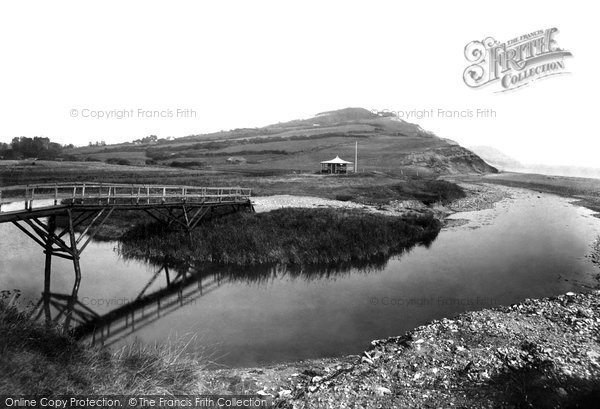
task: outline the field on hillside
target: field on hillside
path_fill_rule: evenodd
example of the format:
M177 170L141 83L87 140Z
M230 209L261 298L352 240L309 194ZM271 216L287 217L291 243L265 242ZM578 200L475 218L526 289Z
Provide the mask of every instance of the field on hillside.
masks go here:
M387 116L380 116L359 108L350 108L321 114L309 119L286 122L259 128L246 128L201 135L195 135L173 139L162 139L154 136L116 145L83 147L64 150L63 160L76 161L100 161L112 164L131 165L149 165L210 170L219 172L260 171L283 171L293 173L314 173L320 170L320 162L338 157L354 163L356 142L358 145L358 170L362 172L391 172L430 176L442 174L491 172L496 171L470 151L424 130L417 125Z
M130 164L139 165L150 163L169 167L174 161L197 163L196 167L224 171L236 171L240 168L257 169L282 169L299 172L317 172L320 168L320 162L338 156L349 161L354 161L355 143L359 143L359 171L385 171L402 168L409 172L415 172L414 159L409 156L413 152L421 152L431 149L444 148L447 144L438 139L381 135L348 135L333 134L318 137L305 137L288 140L268 139L250 142L224 142L211 144L207 142L188 144L142 146L123 149L100 147L93 149L87 148L80 152L72 153L72 159L106 161L113 159L126 159ZM421 171L427 174L429 170L426 165Z

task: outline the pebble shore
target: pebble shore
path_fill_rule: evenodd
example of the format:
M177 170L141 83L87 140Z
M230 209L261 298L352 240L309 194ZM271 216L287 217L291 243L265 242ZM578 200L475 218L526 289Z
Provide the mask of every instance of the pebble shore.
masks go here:
M290 363L261 368L245 368L202 371L203 390L212 393L243 393L258 394L275 401L278 407L300 409L323 408L466 408L566 407L578 402L584 408L586 400L600 395L600 290L581 294L569 293L553 298L531 299L509 306L464 313L455 317L432 321L401 336L371 341L371 347L360 355Z

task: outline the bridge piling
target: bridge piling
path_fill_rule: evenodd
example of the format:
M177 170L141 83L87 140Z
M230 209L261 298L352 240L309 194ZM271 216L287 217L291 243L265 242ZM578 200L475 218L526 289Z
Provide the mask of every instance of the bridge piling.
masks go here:
M51 313L49 304L49 300L51 288L51 276L52 254L52 243L50 240L46 240L45 253L44 289L43 297L44 299L44 307L45 321L47 326L51 321ZM50 216L48 222L48 227L50 235L55 233L56 227L56 216Z

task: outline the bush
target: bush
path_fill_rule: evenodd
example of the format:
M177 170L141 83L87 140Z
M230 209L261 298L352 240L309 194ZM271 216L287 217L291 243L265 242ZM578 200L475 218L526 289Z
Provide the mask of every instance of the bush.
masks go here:
M109 158L104 161L108 164L125 165L131 165L131 163L129 160L122 158Z
M204 167L206 163L199 161L174 161L169 164L169 166L179 168L193 168Z
M348 194L338 194L335 196L335 200L342 201L349 201L353 199L354 198L352 195Z

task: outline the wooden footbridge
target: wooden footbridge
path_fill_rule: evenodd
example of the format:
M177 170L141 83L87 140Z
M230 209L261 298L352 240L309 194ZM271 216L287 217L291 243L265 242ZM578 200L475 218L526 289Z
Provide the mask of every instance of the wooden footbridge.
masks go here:
M181 228L191 232L204 218L209 217L217 207L225 212L254 211L250 198L252 190L238 187L210 187L128 184L70 183L68 184L44 184L21 186L0 187L0 223L10 222L43 248L46 257L45 261L44 288L43 297L49 301L53 295L50 288L51 269L53 256L72 260L75 276L74 284L65 315L65 329L69 327L73 305L76 301L81 278L80 255L97 234L109 217L116 211L143 211L157 221L167 225ZM62 221L59 227L58 218Z

